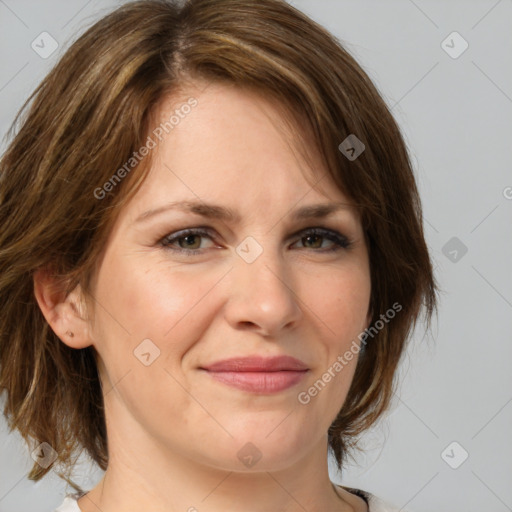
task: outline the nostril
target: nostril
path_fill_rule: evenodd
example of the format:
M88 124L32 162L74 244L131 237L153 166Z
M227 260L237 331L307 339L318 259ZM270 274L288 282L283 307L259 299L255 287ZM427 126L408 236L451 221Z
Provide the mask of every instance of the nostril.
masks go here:
M247 327L251 327L255 325L253 322L249 321L242 321L240 322L242 326Z

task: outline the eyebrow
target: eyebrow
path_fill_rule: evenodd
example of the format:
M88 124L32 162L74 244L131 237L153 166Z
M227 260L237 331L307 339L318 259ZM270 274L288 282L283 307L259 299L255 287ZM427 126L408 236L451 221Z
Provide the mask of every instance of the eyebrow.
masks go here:
M135 223L145 222L154 217L169 210L178 210L198 215L203 217L216 219L236 224L241 222L241 217L239 213L231 208L200 201L183 201L168 203L160 207L145 211L136 218ZM344 203L326 203L324 204L315 204L301 207L292 212L291 219L296 221L307 219L318 219L327 217L341 210L351 210L351 205Z

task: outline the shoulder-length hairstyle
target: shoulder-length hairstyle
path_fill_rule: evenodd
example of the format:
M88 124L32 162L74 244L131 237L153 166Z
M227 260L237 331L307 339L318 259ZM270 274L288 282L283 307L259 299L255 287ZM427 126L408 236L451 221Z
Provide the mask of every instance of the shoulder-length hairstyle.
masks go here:
M11 430L18 429L26 442L47 443L57 452L56 463L69 470L78 449L85 450L103 471L108 467L108 452L102 390L97 371L97 354L93 346L76 350L65 345L49 327L35 300L33 274L38 268L49 268L67 293L80 284L87 295L96 263L121 206L140 188L150 166L150 154L119 183L112 184L111 178L147 140L153 113L165 96L177 92L189 78L230 84L259 91L295 120L296 135L306 147L317 148L333 181L360 209L370 258L372 323L381 323L359 354L356 371L346 401L328 431L328 443L340 469L360 433L371 426L391 404L397 366L422 309L429 326L435 308L437 287L423 231L421 205L406 145L392 114L369 77L333 35L283 0L189 0L185 2L150 0L127 3L101 19L74 42L20 110L12 129L18 128L0 163L0 390L7 390L4 414ZM353 134L366 146L358 158L349 158L341 143ZM37 481L52 468L34 464L28 478ZM380 318L395 303L402 309L386 324ZM76 490L81 488L60 473Z

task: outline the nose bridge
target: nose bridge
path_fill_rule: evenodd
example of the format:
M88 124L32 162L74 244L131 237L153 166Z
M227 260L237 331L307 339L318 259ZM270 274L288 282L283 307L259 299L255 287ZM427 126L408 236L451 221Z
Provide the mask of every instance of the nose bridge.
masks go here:
M270 243L271 236L257 238L249 236L238 245L236 249L237 256L234 261L234 268L231 273L231 279L227 312L228 319L233 326L250 323L270 335L288 324L297 320L300 313L300 309L296 293L293 287L293 276L287 267L282 253L277 245Z

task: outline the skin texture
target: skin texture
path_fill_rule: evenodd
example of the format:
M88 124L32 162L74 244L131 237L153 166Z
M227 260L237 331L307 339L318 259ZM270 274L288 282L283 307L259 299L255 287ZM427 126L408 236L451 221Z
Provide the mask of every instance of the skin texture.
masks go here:
M67 298L51 291L49 278L42 270L35 275L35 294L44 315L62 341L75 349L94 345L100 356L100 371L104 393L110 458L108 470L96 487L78 501L81 511L124 512L150 510L154 512L243 510L247 512L336 510L342 512L367 510L363 500L331 484L327 464L327 430L345 400L357 363L357 354L306 406L298 402L297 393L308 389L346 351L368 325L371 286L368 254L358 213L326 175L317 154L306 164L278 110L257 94L220 84L188 88L183 96L165 98L154 121L164 120L192 95L199 104L153 149L155 158L148 179L119 215L98 265L92 290L95 302L85 304L78 286ZM310 370L298 385L271 395L238 390L216 381L198 367L234 356L286 354L306 362ZM173 201L199 200L236 209L242 219L237 223L206 218L172 209L137 224L139 214ZM190 237L187 243L202 254L189 256L162 246L159 241L167 235L198 226L209 226L213 237ZM325 219L291 220L290 213L301 206L342 201L347 207ZM325 252L337 244L324 237L308 239L302 231L315 226L335 230L353 241L351 247ZM133 354L144 339L150 339L161 353L148 367ZM264 251L250 264L239 255L236 248L250 235ZM243 464L236 454L248 443L254 445L262 456L251 468ZM309 171L315 182L324 177L314 188L302 174ZM191 250L183 238L171 246Z

